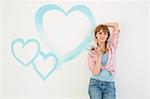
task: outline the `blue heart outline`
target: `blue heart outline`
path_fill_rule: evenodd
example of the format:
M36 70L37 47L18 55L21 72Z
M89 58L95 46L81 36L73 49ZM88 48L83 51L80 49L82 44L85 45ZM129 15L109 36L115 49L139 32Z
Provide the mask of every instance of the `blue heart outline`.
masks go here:
M84 5L78 5L74 6L66 13L62 8L55 4L47 4L45 5L44 5L38 9L35 15L35 18L36 28L38 32L40 37L45 45L50 49L53 54L57 56L58 60L58 64L61 64L66 62L78 56L82 51L84 49L88 48L90 46L90 42L91 43L93 38L92 37L93 28L95 27L95 21L93 16L92 13L89 8ZM74 49L63 56L60 57L60 56L57 52L55 47L51 42L46 39L43 29L43 19L42 19L44 14L48 11L50 11L51 10L56 10L61 12L67 16L70 13L74 11L78 11L85 15L88 18L89 22L89 30L88 34L85 38L82 43L81 43ZM47 43L48 42L50 43Z
M58 60L56 56L54 56L56 55L50 52L46 54L45 54L41 51L40 50L40 45L38 41L34 39L30 39L25 42L23 39L19 38L14 40L13 40L11 44L11 51L16 60L24 66L26 66L30 64L32 64L32 65L34 69L40 77L44 80L46 80L51 73L55 70L58 65L57 62L58 64ZM37 49L38 49L36 54L34 56L29 62L25 63L20 60L16 55L14 51L15 51L14 46L16 43L21 43L23 48L29 43L30 43L33 42L36 44L37 44ZM45 60L49 57L51 56L52 57L55 59L55 63L53 64L55 64L52 69L50 69L46 76L42 75L38 69L37 69L35 64L34 61L38 56L39 55L41 55L44 59Z
M40 45L38 41L34 39L30 39L25 42L24 41L23 39L19 38L14 40L13 40L11 44L11 51L16 60L24 66L26 66L32 63L38 55L38 54L40 50ZM22 47L24 47L29 43L30 43L33 42L36 44L37 44L37 51L33 58L28 62L26 63L23 62L18 58L17 57L15 54L14 49L15 51L14 46L16 43L21 43L22 45Z
M56 55L50 52L46 54L42 53L44 52L39 52L39 56L40 54L44 59L45 60L50 57L53 57L55 60L55 62L52 69L50 69L46 76L42 75L42 74L37 68L34 62L33 60L32 65L34 69L41 78L45 81L54 70L56 69L58 61L57 57L55 56Z

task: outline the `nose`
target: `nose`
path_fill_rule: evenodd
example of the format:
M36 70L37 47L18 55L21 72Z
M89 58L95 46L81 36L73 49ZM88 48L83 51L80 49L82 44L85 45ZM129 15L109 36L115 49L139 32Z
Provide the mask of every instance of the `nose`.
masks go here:
M101 38L104 38L105 36L106 35L101 35Z

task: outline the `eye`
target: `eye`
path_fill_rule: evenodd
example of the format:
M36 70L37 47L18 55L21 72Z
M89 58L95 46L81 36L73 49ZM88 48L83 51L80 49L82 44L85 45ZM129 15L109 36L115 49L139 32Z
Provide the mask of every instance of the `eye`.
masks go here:
M102 34L100 31L99 34Z
M104 35L107 35L107 33L104 33Z

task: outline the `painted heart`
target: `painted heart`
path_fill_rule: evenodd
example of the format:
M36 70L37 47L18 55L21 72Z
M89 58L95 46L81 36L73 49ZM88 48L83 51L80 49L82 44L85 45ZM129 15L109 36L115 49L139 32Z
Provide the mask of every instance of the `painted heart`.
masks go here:
M52 53L56 56L57 56L58 60L59 65L60 64L68 61L74 58L81 53L81 51L89 47L92 40L92 36L93 28L95 27L95 23L92 13L89 8L83 5L77 5L73 7L67 12L65 12L62 8L57 5L53 4L48 4L46 5L45 5L39 8L37 12L36 11L35 19L36 27L39 34L39 36L45 46L50 49ZM45 34L44 30L43 29L43 15L47 12L52 10L59 11L65 15L66 15L66 16L72 12L77 11L81 13L88 19L89 23L88 31L87 35L81 43L72 50L64 55L65 56L61 56L59 55L55 46L52 42L50 42Z
M45 54L42 52L40 52L37 58L36 58L32 64L32 65L34 69L40 77L44 80L46 80L50 74L54 71L57 66L57 57L52 53Z
M24 41L23 39L16 39L12 42L11 46L11 50L13 55L18 62L25 66L29 65L30 63L34 61L37 56L40 49L40 45L37 40L33 39L30 39L25 42Z

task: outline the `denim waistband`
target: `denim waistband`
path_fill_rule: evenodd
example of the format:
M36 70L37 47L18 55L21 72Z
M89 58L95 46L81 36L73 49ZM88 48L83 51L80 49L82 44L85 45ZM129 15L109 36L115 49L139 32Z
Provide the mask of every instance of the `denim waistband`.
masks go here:
M96 82L105 83L116 83L113 81L102 81L97 79L91 78L89 79L91 80L95 80Z

